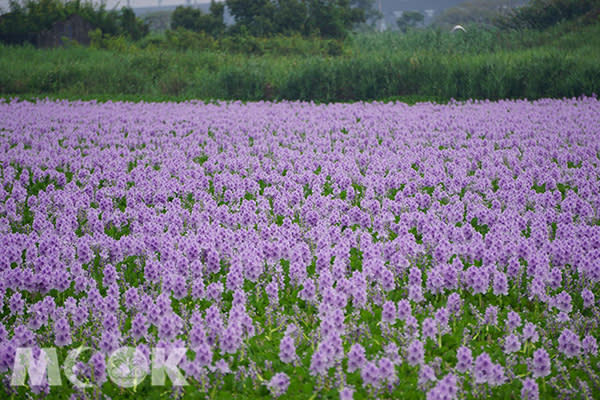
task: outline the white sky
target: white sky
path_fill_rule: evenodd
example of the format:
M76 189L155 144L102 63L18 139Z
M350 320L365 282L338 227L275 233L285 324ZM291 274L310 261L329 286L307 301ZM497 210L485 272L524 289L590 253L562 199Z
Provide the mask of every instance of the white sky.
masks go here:
M158 0L129 0L132 8L140 7L157 6L158 4ZM116 6L119 10L123 6L127 6L127 0L105 0L108 10ZM185 5L187 0L162 0L161 4L164 6L169 5ZM9 4L9 0L0 0L0 7L3 11L7 11ZM191 0L191 4L198 3L210 3L210 0ZM101 0L93 0L93 2L99 4Z

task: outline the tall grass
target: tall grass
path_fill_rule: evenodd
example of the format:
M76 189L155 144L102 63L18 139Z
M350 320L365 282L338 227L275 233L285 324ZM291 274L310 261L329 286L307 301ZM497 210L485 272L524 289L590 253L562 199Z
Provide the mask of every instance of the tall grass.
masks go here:
M564 27L544 32L508 32L471 30L465 35L454 35L432 30L410 32L404 35L393 33L355 36L346 43L341 56L303 55L291 50L287 55L278 55L279 51L269 51L256 55L207 49L178 51L150 46L144 49L132 47L125 51L75 47L43 50L30 47L0 47L0 93L4 95L53 96L74 98L134 96L153 99L184 98L261 100L296 99L322 101L341 101L386 99L402 97L444 99L569 97L600 92L600 24L583 28ZM281 48L284 44L277 42L262 47ZM294 46L309 46L296 37Z

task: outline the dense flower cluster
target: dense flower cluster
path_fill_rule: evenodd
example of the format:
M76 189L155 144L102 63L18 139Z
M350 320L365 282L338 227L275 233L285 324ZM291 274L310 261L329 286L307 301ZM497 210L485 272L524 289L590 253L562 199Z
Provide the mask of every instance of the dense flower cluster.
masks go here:
M426 399L449 399L518 393L525 399L572 397L578 390L597 391L600 266L600 102L595 97L578 99L405 105L389 103L319 105L304 103L145 104L50 101L27 102L0 100L0 354L0 376L4 393L15 394L9 383L17 347L56 347L63 351L85 345L94 350L76 365L78 374L97 386L108 385L106 356L123 346L132 346L148 357L152 348L189 348L179 366L193 391L250 391L264 395L309 397L318 390L340 397L400 398L417 390ZM33 386L31 390L50 391L49 386Z

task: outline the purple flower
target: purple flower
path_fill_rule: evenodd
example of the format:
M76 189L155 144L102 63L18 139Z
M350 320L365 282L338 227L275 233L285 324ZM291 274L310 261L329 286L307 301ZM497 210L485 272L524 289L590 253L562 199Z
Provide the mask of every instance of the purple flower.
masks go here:
M354 388L347 386L344 387L344 388L340 390L340 400L353 400L353 397L355 390Z
M509 331L513 332L512 331L521 326L522 320L521 322L521 317L518 312L513 311L509 311L507 317L506 321L506 325Z
M506 378L504 374L504 368L499 364L494 364L492 367L492 372L490 377L489 382L491 386L498 386L503 384L506 380Z
M424 362L425 351L423 343L417 339L415 339L408 345L407 349L406 358L409 365L414 366L423 364Z
M515 334L511 333L505 337L504 344L504 351L507 353L514 353L519 351L521 347L521 344L518 337Z
M407 317L412 314L412 310L411 305L409 301L405 299L401 299L397 304L397 315L398 319L402 320L406 320Z
M504 273L496 271L494 275L493 286L493 291L494 295L498 296L502 295L504 296L508 295L508 281L506 276Z
M581 294L583 301L583 307L585 308L589 308L593 307L595 300L595 299L594 295L592 291L586 288L582 290Z
M280 343L280 349L279 356L281 361L285 363L289 363L295 360L297 356L296 355L296 350L293 338L289 336L284 336Z
M579 355L581 348L581 343L578 335L573 332L569 329L564 329L558 339L558 350L562 353L569 358Z
M556 295L554 299L554 304L557 309L563 312L568 313L572 311L572 301L571 296L565 291L563 291Z
M379 369L374 361L367 361L361 369L361 377L364 385L370 385L375 387L379 387L379 382L383 377L380 373Z
M539 389L537 384L534 379L530 378L525 378L523 381L523 386L521 390L521 398L525 400L539 400Z
M548 352L543 348L541 348L536 350L533 354L532 362L530 366L530 370L532 373L534 378L544 377L550 375L551 365L550 358Z
M310 376L316 376L318 375L323 376L327 374L327 372L331 366L331 362L326 348L320 345L317 349L312 355L309 369Z
M9 308L12 315L16 314L20 315L22 314L24 309L25 303L20 292L15 292L11 297L9 300Z
M456 376L452 374L448 374L445 376L436 383L435 387L428 392L426 398L428 400L453 400L457 398L458 394L458 384Z
M523 330L523 339L531 341L531 343L535 343L539 340L539 336L537 332L537 329L536 325L530 322L527 322L524 327Z
M422 327L422 335L425 339L430 338L434 339L434 341L437 334L437 329L435 320L432 318L426 318L423 320Z
M396 317L397 312L395 303L391 301L387 301L383 304L382 313L382 321L391 323L395 323Z
M390 384L393 385L397 383L398 379L396 374L395 365L391 360L383 356L378 362L379 373L380 377L386 381Z
M237 352L239 348L242 344L242 331L241 327L239 323L230 323L222 334L219 339L220 343L220 348L223 354L233 354Z
M408 290L408 298L413 301L417 303L424 301L424 297L422 291L422 286L420 285L409 285Z
M444 329L447 328L449 322L450 316L447 308L443 307L441 307L436 311L435 316L435 320L440 329Z
M201 342L196 349L196 355L194 360L195 364L196 364L200 367L208 366L212 364L213 352L210 346L207 342Z
M476 383L492 383L493 364L489 355L485 351L478 356L475 360L473 371L474 378Z
M418 383L420 387L425 387L431 382L433 382L437 380L434 369L430 366L426 364L423 364L420 366Z
M485 323L489 325L494 325L494 326L498 324L498 307L491 305L487 307L485 314Z
M288 375L282 372L279 372L274 375L268 383L267 385L272 396L276 398L284 394L287 390L289 386L290 382Z
M598 352L598 345L595 337L594 337L590 335L586 335L583 340L582 343L583 351L593 356L597 354Z
M189 338L191 346L195 348L205 343L207 343L207 339L205 330L201 322L196 322L192 327L189 333Z
M461 310L463 303L459 293L456 292L452 292L448 297L447 302L447 306L448 312L452 315L458 316Z
M68 322L66 318L61 318L56 321L54 328L55 342L56 346L61 347L71 344L71 338L70 327Z
M94 381L98 384L102 384L107 380L106 369L105 357L101 352L96 352L89 358L89 363Z
M470 371L472 367L473 363L473 359L471 350L468 347L462 346L457 349L457 363L455 368L459 372L464 373Z
M360 344L356 343L351 346L347 356L348 360L347 367L347 372L351 373L362 368L366 361L365 349Z

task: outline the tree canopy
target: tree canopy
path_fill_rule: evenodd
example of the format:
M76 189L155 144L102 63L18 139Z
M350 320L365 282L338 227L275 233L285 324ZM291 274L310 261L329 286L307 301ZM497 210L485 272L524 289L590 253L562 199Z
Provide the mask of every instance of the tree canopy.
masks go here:
M135 14L131 8L123 7L120 11L112 10L107 10L104 3L97 5L89 1L73 0L69 1L53 0L26 0L22 2L11 0L9 4L9 12L0 17L0 34L8 34L28 38L31 34L50 29L54 23L65 19L74 14L79 15L107 35L125 35L137 41L148 33L148 27Z
M397 24L399 28L402 32L406 32L409 28L413 28L420 24L423 24L424 19L424 15L416 11L407 11L402 13L402 14L397 20Z
M257 36L267 36L277 34L299 33L306 36L316 34L328 38L343 38L355 25L366 21L366 5L372 1L342 0L225 0L225 4L235 19L235 24L231 29L233 33L247 33Z
M224 16L224 11L225 5L211 0L210 11L207 15L200 9L190 7L178 6L173 13L171 17L171 28L174 29L182 28L196 32L204 32L213 36L220 36L225 31Z
M522 29L522 28L537 29L544 29L562 21L578 18L582 18L585 23L586 16L590 23L597 21L600 14L600 0L531 0L528 4L522 7L516 8L505 16L497 20L496 24L503 28Z

